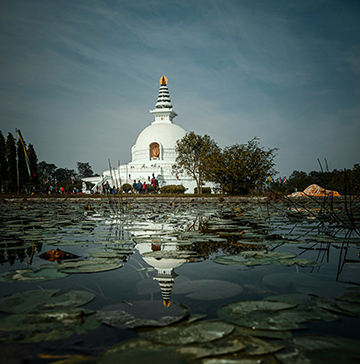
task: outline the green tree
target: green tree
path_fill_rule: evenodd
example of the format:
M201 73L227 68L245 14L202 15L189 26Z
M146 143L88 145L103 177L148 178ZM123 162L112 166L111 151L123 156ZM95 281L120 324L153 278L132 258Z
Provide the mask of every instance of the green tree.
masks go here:
M90 177L94 176L94 173L89 163L87 162L77 162L77 166L78 174L80 178Z
M290 176L289 175L287 186L290 192L297 191L302 191L306 188L312 183L311 177L306 173L307 172L294 170Z
M75 171L73 169L63 168L57 168L55 171L55 175L57 178L57 179L59 182L60 183L65 180L71 180L71 176L74 175L75 175Z
M8 180L8 172L7 163L6 150L5 139L1 131L0 132L0 188L5 188L7 180Z
M28 156L30 160L32 171L31 170L30 184L33 186L38 186L39 184L38 162L38 160L37 155L34 148L32 144L29 144L28 148L27 149Z
M175 164L171 167L174 174L185 173L190 176L196 181L198 194L202 194L202 185L205 180L206 170L208 169L212 159L216 154L220 153L220 149L215 141L207 135L202 136L198 135L193 132L189 132L181 139L176 142L175 150L177 154Z
M207 180L217 183L222 187L223 191L231 195L244 194L248 194L258 187L263 186L267 178L275 174L274 165L275 167L274 159L276 155L277 148L265 150L259 146L259 138L254 138L246 144L238 144L224 148L221 154L218 154L208 166L208 171L206 175Z
M7 163L8 177L7 188L8 186L10 192L16 192L17 186L17 171L16 150L16 145L15 140L12 134L9 131L6 141L5 145L6 151L6 157Z
M57 168L58 167L54 164L50 164L44 161L41 161L38 165L39 178L41 179L45 179L45 180L49 177L53 177L55 176L55 172Z
M360 194L360 164L355 164L352 170L352 177L351 192L354 194Z

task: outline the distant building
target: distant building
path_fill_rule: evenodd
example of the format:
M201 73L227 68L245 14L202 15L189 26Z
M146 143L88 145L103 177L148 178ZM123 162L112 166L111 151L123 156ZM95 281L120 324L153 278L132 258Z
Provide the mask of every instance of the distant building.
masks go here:
M176 155L175 149L176 141L184 137L187 131L172 121L178 115L173 109L167 84L169 80L163 75L160 80L160 87L156 104L154 109L149 111L156 119L141 132L132 148L132 161L112 170L104 171L102 177L93 177L83 178L83 181L90 182L95 184L94 191L103 183L105 185L107 181L110 186L119 186L125 183L133 184L134 180L149 183L149 178L155 177L158 180L160 188L166 185L182 185L187 189L186 193L193 193L196 183L194 179L186 175L176 175L172 174L172 165L175 163Z

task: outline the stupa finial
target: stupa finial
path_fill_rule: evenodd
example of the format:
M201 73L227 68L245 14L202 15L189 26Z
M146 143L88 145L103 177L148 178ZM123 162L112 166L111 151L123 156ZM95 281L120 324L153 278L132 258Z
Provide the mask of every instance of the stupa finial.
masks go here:
M164 74L160 79L160 85L162 86L166 86L168 82L168 80L166 76Z

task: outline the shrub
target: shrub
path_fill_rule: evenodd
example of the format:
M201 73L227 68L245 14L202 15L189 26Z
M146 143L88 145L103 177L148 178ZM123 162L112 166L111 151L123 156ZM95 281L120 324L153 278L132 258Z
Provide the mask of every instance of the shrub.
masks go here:
M202 190L202 194L211 194L212 192L210 187L203 187ZM197 187L195 187L194 190L194 194L197 194Z
M130 190L131 192L132 186L130 185L131 184L125 183L121 186L121 190L125 192L126 193L128 193Z
M163 186L160 190L161 193L176 194L184 194L186 190L186 188L182 185L166 185L168 186Z

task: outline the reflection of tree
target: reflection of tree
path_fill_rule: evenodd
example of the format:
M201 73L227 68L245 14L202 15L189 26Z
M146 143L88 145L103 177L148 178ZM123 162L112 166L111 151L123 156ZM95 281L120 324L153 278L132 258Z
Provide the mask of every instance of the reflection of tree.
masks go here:
M222 254L235 255L247 250L265 250L266 245L249 244L248 242L241 243L241 240L243 231L239 230L238 234L234 235L234 230L230 230L223 227L213 227L209 225L208 220L202 216L197 216L184 227L181 228L182 231L198 231L205 235L214 235L214 238L219 237L224 238L228 241L221 242L209 241L207 237L202 243L201 240L201 235L197 237L197 241L192 244L192 249L194 250L205 259L209 259L212 254ZM239 218L239 224L250 226L257 229L257 225L246 220L246 223ZM179 250L189 250L189 247L185 246L179 246ZM227 219L231 219L236 216L226 216ZM261 242L260 238L255 240ZM233 234L226 234L230 232Z
M20 247L16 248L15 249L13 244L12 244L6 249L0 251L0 263L2 264L5 262L11 263L9 264L12 265L18 260L22 263L23 262L28 258L30 259L32 255L33 248L31 247L22 248ZM42 247L43 243L33 243L33 245L37 252L41 252ZM23 244L23 242L18 242L15 244Z
M1 250L0 253L0 264L2 265L6 262L6 258L5 251Z
M197 242L193 244L193 248L196 252L204 257L204 259L209 259L211 255L216 254L236 255L243 251L252 250L265 250L265 245L238 244L235 246L233 242L212 242L206 241L208 242ZM179 247L182 248L184 247Z

